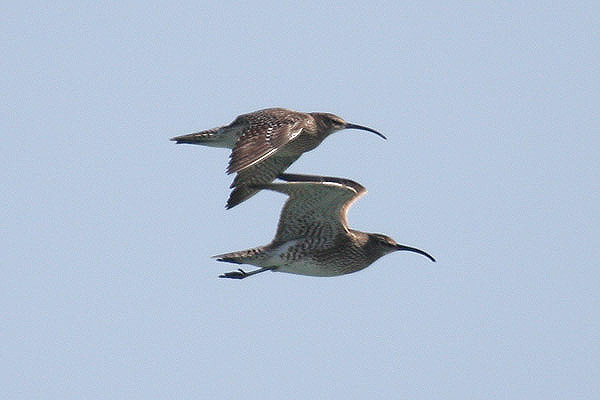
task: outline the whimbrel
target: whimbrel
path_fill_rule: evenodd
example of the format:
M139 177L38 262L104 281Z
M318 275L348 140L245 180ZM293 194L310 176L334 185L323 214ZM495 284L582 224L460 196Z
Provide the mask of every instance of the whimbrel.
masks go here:
M242 264L248 264L261 267L248 273L240 269L219 276L223 278L241 279L267 270L314 276L333 276L351 273L365 268L381 257L389 253L401 250L414 252L428 257L432 261L436 261L432 256L421 250L396 243L393 239L383 234L367 233L348 228L347 213L352 204L366 192L365 188L356 182L343 178L290 174L282 174L278 177L288 183L269 183L256 185L256 189L268 189L289 195L289 197L282 210L275 238L270 244L250 249L214 256L220 261Z
M334 114L317 112L305 113L282 108L270 108L238 116L233 122L228 125L172 138L176 143L194 144L232 149L227 174L238 173L230 187L233 188L225 208L231 208L247 199L259 191L258 185L272 182L278 175L284 171L304 153L314 149L330 134L343 129L358 129L372 132L385 139L385 136L371 128L346 122Z

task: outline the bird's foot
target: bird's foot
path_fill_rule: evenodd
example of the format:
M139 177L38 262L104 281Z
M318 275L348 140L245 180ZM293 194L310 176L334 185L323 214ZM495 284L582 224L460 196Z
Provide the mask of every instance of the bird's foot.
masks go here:
M250 275L241 269L239 269L236 271L228 272L221 275L219 275L219 278L241 279L245 278Z

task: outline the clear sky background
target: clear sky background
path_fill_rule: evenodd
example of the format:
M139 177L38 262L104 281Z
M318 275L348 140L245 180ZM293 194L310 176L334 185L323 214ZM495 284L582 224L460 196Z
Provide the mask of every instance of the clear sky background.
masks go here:
M5 399L126 399L207 398L282 399L286 398L453 399L600 399L599 237L600 231L599 6L595 1L545 5L538 2L309 2L122 2L21 2L1 6L1 168L0 391ZM239 114L274 106L310 111L326 111L381 131L389 140L355 130L338 132L293 165L288 171L350 177L370 190L349 212L350 225L357 229L388 234L399 242L424 249L439 259L436 264L406 251L388 255L359 273L333 278L318 278L267 272L239 282L216 278L236 265L215 262L212 255L268 243L273 238L284 195L262 192L229 212L224 207L232 177L225 174L228 150L173 144L168 138L228 123Z

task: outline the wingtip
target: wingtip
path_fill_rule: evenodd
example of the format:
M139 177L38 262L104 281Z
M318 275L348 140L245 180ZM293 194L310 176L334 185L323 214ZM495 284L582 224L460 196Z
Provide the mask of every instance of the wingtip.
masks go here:
M225 209L228 210L233 208L243 202L243 200L235 198L232 198L230 195L230 197L226 203L225 205Z
M236 193L236 189L234 189L230 195L225 205L225 209L229 210L230 209L241 203L243 200L240 199L237 192Z
M242 203L254 195L259 191L251 186L255 185L241 185L239 186L235 186L230 194L226 204L226 208L229 209L234 207Z
M278 174L278 179L288 182L300 182L323 183L335 183L349 187L353 189L357 193L365 193L367 192L366 188L357 182L346 178L316 175L294 174L284 173Z

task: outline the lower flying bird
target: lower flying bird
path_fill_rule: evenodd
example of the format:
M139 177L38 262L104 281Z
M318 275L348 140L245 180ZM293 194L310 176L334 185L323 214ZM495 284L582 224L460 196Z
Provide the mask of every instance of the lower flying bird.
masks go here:
M228 125L172 138L177 143L194 144L232 149L227 174L238 173L231 185L233 189L225 208L231 208L247 199L256 193L260 184L270 183L300 157L303 153L314 149L329 135L342 129L358 129L372 132L385 139L383 135L373 129L359 125L348 123L334 114L317 112L305 113L282 108L270 108L238 116L233 122Z
M278 177L288 183L270 183L254 185L255 189L268 189L286 194L290 196L282 210L275 238L270 244L250 249L214 256L220 261L242 264L250 264L261 268L248 272L239 269L219 276L223 278L241 279L267 270L314 276L333 276L347 274L364 269L381 257L395 251L411 251L425 256L435 262L432 256L421 250L396 243L393 239L383 234L367 233L348 228L347 213L351 205L366 192L365 188L356 182L341 178L291 174L282 174Z

